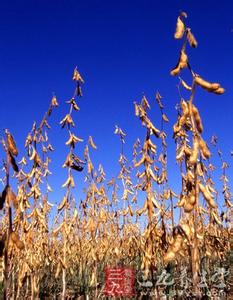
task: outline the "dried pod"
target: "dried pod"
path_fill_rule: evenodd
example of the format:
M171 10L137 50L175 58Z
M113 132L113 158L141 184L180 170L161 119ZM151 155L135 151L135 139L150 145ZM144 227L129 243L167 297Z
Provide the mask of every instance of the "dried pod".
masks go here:
M180 197L179 202L177 204L178 207L183 207L185 205L187 197L186 196L186 195L181 194Z
M191 91L192 90L192 86L191 88L183 79L180 79L180 82L181 84L186 90Z
M170 74L173 76L175 76L179 74L180 72L180 68L179 64L177 65L176 66L176 67L171 70Z
M203 195L203 196L211 208L216 208L216 204L212 195L203 184L199 183L199 188L201 192Z
M58 207L58 211L61 211L65 206L68 200L67 196L66 194Z
M147 171L150 176L154 181L158 183L158 175L157 177L149 166L147 170Z
M205 80L199 76L195 76L194 80L196 84L197 84L203 88L207 90L215 90L219 88L220 86L220 84L218 83L211 83Z
M185 125L186 121L186 119L187 119L185 115L182 115L179 119L178 121L179 127L180 128Z
M145 155L143 155L139 161L134 164L135 169L136 168L143 164L144 163L146 159Z
M181 50L179 60L175 68L171 70L170 74L173 76L175 76L179 74L181 70L187 67L188 61L188 57L186 53L185 54L184 50Z
M168 122L169 122L169 120L165 114L163 112L162 117L163 121Z
M187 158L189 158L191 154L192 153L190 148L186 145L184 149L185 154Z
M19 172L19 169L15 159L11 153L12 152L9 152L10 162L14 171L17 173Z
M198 138L195 136L193 139L193 147L192 152L189 158L189 162L192 166L193 165L197 163L197 161L199 150L199 145Z
M64 224L63 222L61 223L60 223L58 227L54 229L52 230L54 231L52 231L55 236L58 232L60 232Z
M54 95L51 100L51 106L56 107L58 106L58 104L56 96Z
M224 88L221 87L219 83L211 83L203 79L199 76L195 76L194 79L195 83L208 91L211 92L218 94L223 94L225 92Z
M197 175L201 177L204 177L204 173L203 168L201 163L198 163L197 166Z
M204 140L200 137L199 140L199 144L201 153L204 159L206 159L210 158L211 154L207 146L207 145Z
M61 264L59 261L58 263L55 274L55 279L57 279L58 278L61 271Z
M195 189L194 191L193 189L188 198L188 202L192 205L194 206L196 203Z
M189 43L191 47L196 48L197 46L197 42L194 36L191 32L191 29L189 28L187 28L187 38Z
M198 110L194 105L193 103L192 106L192 112L196 126L199 133L202 133L203 131L203 127L200 115Z
M79 72L77 69L78 68L75 68L73 74L73 78L71 78L75 81L78 81L82 83L84 83L84 81Z
M5 132L7 140L7 144L8 150L13 156L17 156L18 155L18 151L13 137L7 129L6 128Z
M184 210L186 213L190 213L194 208L194 205L187 201L186 202L184 206Z
M222 225L221 219L219 217L216 212L212 211L211 214L214 220L218 225Z
M186 68L187 66L188 61L188 57L184 50L181 50L180 55L179 61L180 69Z
M189 115L189 110L188 103L184 100L182 98L181 105L182 111L184 116L187 118Z
M182 160L185 153L184 150L184 146L183 146L179 148L176 155L176 160L178 161Z
M185 26L183 22L180 17L180 16L177 18L176 29L174 36L175 39L180 39L182 38L185 31Z
M96 150L97 148L97 147L94 142L92 136L89 136L88 142L92 148Z

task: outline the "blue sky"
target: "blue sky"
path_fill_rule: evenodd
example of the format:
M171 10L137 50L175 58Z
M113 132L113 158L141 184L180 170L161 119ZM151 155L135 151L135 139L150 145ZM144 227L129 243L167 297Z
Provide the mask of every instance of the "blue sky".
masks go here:
M113 133L116 123L127 133L126 153L130 156L132 152L132 145L138 136L142 139L144 131L134 114L133 101L139 101L144 93L152 105L151 115L155 124L160 124L160 116L154 100L155 91L159 90L163 98L170 124L166 125L169 136L168 141L170 147L168 155L170 172L170 180L178 188L179 181L175 175L175 151L171 128L176 118L175 106L179 99L176 86L178 79L169 75L170 69L176 65L181 42L173 39L177 15L181 9L188 13L187 21L198 41L198 49L189 49L190 62L194 70L209 81L219 81L226 90L224 96L217 96L198 90L196 95L195 102L199 109L204 123L204 137L208 142L212 134L217 134L223 152L227 160L231 162L230 151L233 147L232 136L233 90L233 58L233 1L151 1L147 0L121 1L73 1L45 0L35 1L14 1L0 1L0 92L1 110L0 129L9 128L15 137L20 150L20 158L24 153L24 140L34 120L39 122L48 106L53 92L57 95L60 106L51 119L52 130L50 136L56 151L52 156L54 173L52 181L57 194L67 174L59 169L66 155L64 144L65 138L58 124L69 108L64 102L71 97L74 87L71 77L76 64L85 81L83 90L84 95L79 104L81 111L76 114L76 134L87 141L89 135L93 136L99 150L92 155L95 164L102 163L109 178L117 174L118 168L117 162L120 149L119 141ZM188 82L191 78L184 72Z

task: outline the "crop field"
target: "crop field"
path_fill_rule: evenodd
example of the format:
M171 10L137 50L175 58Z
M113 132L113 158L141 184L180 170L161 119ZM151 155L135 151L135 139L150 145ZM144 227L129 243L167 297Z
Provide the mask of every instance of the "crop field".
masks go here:
M2 189L0 200L0 299L181 299L232 299L232 198L229 175L232 171L217 136L213 135L210 141L205 140L204 125L208 123L208 119L203 120L196 99L197 92L201 91L221 100L225 93L224 84L202 76L197 63L192 64L192 57L200 46L194 28L189 28L189 16L181 11L174 26L173 42L180 48L170 74L177 86L177 95L179 102L173 112L177 121L171 125L167 112L169 102L157 91L153 100L144 95L134 105L135 122L141 126L142 133L131 147L132 157L125 150L128 134L116 124L114 134L119 146L118 167L118 176L109 177L102 164L96 166L94 158L99 146L92 135L84 139L79 136L79 120L80 102L85 93L86 83L79 66L75 68L70 81L74 90L69 99L64 99L66 109L63 113L59 126L62 141L66 149L65 160L60 162L60 172L66 175L59 198L56 203L52 200L53 188L50 179L58 175L51 171L53 153L57 151L51 140L54 127L50 125L63 100L53 95L47 110L38 123L34 122L23 144L25 149L18 147L19 142L11 128L4 129L1 139L1 146L3 150L1 179ZM168 153L170 146L168 127L171 127L174 152L173 160L178 170L175 180L179 183L178 189L173 187L174 177L168 170ZM216 185L215 171L221 174ZM77 185L82 192L76 193ZM153 110L158 111L155 119Z

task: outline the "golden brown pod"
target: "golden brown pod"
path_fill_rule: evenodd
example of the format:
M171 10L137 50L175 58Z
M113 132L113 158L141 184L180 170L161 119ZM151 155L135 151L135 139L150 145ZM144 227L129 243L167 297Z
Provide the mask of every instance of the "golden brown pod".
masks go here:
M180 17L180 15L177 19L176 28L176 30L174 34L174 38L176 39L180 39L182 38L185 31L185 26L183 22Z
M176 65L176 67L171 70L170 74L173 76L175 76L179 74L180 72L180 65L178 65L180 64Z
M169 122L169 120L167 116L163 113L162 116L163 121L168 122Z
M61 264L59 261L58 263L55 274L55 278L56 280L59 276L61 269Z
M217 213L213 211L212 210L211 214L214 220L218 225L222 225L222 223Z
M189 112L188 103L184 100L181 101L181 106L183 113L184 116L187 117L189 116Z
M185 205L187 197L186 196L186 195L181 194L180 197L179 202L177 204L178 207L183 207Z
M84 81L79 72L77 69L78 68L75 68L73 74L73 78L71 78L75 81L81 81L79 82L84 83Z
M187 28L187 38L189 43L191 47L196 48L197 46L197 42L194 36L191 32L191 29L189 28Z
M188 56L187 55L184 51L185 50L181 50L179 60L175 68L172 69L170 73L173 76L175 76L179 74L181 70L187 67L188 60Z
M193 189L188 198L188 202L192 205L194 206L196 203L196 199L195 192Z
M202 133L203 131L203 127L201 118L198 110L194 105L193 103L192 106L192 112L196 126L199 133Z
M183 157L185 153L184 150L184 146L183 146L179 148L176 155L176 160L178 161L182 160Z
M97 147L94 142L92 136L89 136L88 142L92 148L96 150L97 148Z
M204 159L206 159L210 158L211 154L207 146L207 145L204 140L200 137L199 140L199 144L201 153Z
M7 129L5 131L7 142L8 151L14 156L17 156L18 155L18 151L16 145L16 144L13 137Z
M187 119L185 115L183 115L179 118L178 122L180 130L179 128L180 131L181 127L185 125L186 121L186 119Z
M59 106L58 105L57 99L55 95L54 94L51 100L51 106L55 107Z
M180 82L181 84L186 90L191 91L192 89L193 88L189 86L185 81L181 79Z
M184 210L186 213L190 213L194 208L194 205L190 203L187 201L186 202L184 206Z
M66 194L63 198L63 199L58 207L58 211L61 211L65 206L67 202L67 199L68 201Z
M219 89L220 88L220 84L218 83L212 83L205 80L199 76L195 76L194 79L195 83L205 89L210 92L213 92Z
M10 162L14 171L17 173L19 172L19 169L15 159L11 153L10 151L9 154L10 158L9 156L10 160Z
M135 169L136 168L143 164L144 163L146 159L145 155L143 155L141 159L137 162L134 164Z
M188 59L188 57L184 50L181 50L180 55L179 62L181 70L182 69L187 67Z
M216 204L212 195L206 188L203 184L199 183L199 188L203 196L211 208L216 208Z
M191 154L189 158L189 162L192 166L193 165L197 163L197 161L199 150L199 145L198 138L195 136L193 139L193 148Z

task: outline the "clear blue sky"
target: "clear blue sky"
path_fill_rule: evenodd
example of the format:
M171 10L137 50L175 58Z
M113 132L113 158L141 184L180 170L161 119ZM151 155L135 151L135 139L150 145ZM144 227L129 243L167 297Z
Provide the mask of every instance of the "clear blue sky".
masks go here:
M171 147L169 151L170 177L171 183L174 168L175 152L171 129L176 117L175 105L179 100L176 87L177 79L169 75L169 71L176 64L178 53L181 43L173 39L177 15L181 9L188 13L188 22L198 41L198 49L189 49L190 61L194 70L210 81L219 81L226 90L224 96L217 96L198 90L195 101L200 111L205 129L204 136L208 141L214 132L218 137L227 160L231 160L229 153L233 146L232 135L233 89L233 1L152 1L147 0L121 1L98 1L61 0L13 1L0 1L0 92L1 110L0 129L8 127L15 137L20 149L20 158L24 153L23 145L26 136L34 120L39 121L48 107L53 91L57 96L60 106L52 118L51 124L53 128L50 134L52 142L57 151L52 155L54 175L52 181L58 191L67 174L60 171L55 175L65 157L64 146L65 138L59 127L59 122L65 114L68 108L65 102L72 95L74 86L71 80L72 72L76 64L85 81L84 96L80 101L81 111L76 114L76 134L86 140L92 134L99 150L92 155L96 164L102 162L109 178L117 173L118 168L117 161L120 149L119 142L113 131L116 123L127 132L126 152L130 154L132 145L138 136L142 138L144 132L134 114L133 102L140 99L144 93L153 105L155 92L159 90L164 99L167 115L171 122L167 126ZM160 124L159 112L156 106L152 115L155 124Z

